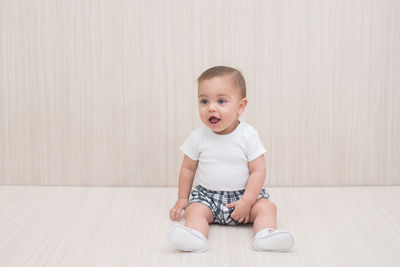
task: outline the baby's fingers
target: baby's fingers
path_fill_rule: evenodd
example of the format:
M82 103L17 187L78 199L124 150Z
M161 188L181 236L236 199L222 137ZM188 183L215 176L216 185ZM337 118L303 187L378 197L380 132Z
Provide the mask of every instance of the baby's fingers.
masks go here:
M236 220L240 223L243 223L245 219L245 217L241 217L241 218L238 219L240 220Z
M183 209L180 208L176 209L176 210L174 214L174 217L175 221L180 221L180 215L182 210Z
M169 216L170 214L170 218L173 222L174 220L175 209L173 207L171 210L170 208Z
M181 209L177 208L174 208L170 209L170 219L173 221L177 221L175 220L179 221L179 220Z
M241 218L240 214L237 213L239 212L234 212L236 211L232 212L231 217L232 218L237 221L239 221Z

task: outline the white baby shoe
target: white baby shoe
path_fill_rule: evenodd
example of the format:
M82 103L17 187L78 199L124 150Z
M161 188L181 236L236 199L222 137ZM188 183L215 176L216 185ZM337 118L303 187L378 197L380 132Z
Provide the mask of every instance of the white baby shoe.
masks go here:
M208 244L207 240L203 234L196 230L187 227L181 224L176 223L170 228L168 235L168 241L172 246L176 248L184 251L199 252L203 252L207 250Z
M266 228L259 231L256 235L254 239L253 246L255 250L282 251L288 251L294 246L295 240L294 236L290 232L283 230L275 230L270 228Z

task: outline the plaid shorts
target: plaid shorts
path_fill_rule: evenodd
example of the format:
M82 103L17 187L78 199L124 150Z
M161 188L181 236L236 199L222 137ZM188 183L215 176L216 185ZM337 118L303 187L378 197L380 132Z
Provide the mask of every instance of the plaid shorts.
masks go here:
M240 199L243 195L245 190L235 191L211 191L199 185L191 191L191 197L188 203L202 203L209 207L212 212L213 216L213 223L229 225L237 225L245 223L240 223L232 218L230 216L234 209L235 208L227 208L225 205L229 203L234 202ZM257 199L264 197L264 198L269 199L269 195L267 191L263 188Z

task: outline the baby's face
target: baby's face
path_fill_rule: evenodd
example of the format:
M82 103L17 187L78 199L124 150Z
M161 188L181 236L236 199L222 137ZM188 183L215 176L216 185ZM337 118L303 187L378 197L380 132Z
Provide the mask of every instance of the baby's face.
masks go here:
M214 132L218 134L228 134L234 130L239 123L238 118L243 112L247 104L247 99L241 97L240 88L236 86L232 76L224 75L226 76L219 76L201 81L198 86L198 96L199 112L202 122L210 128Z

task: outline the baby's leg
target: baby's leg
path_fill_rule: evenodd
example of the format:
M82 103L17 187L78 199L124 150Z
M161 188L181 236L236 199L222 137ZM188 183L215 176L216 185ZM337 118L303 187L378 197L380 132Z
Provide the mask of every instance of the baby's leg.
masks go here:
M265 228L271 228L276 229L277 222L277 208L274 203L273 203L265 198L259 198L253 206L250 213L249 220L250 223L253 223L254 234L258 233L261 230Z
M270 201L264 198L259 198L253 206L251 210L250 215L249 221L253 222L253 226L255 235L253 246L256 250L283 251L289 251L293 247L295 240L293 235L289 232L285 230L276 230L277 207Z
M213 216L211 211L209 207L204 204L200 203L192 203L184 210L185 220L186 221L185 225L190 228L196 230L200 232L207 238L208 238L209 228L209 224L213 222Z

